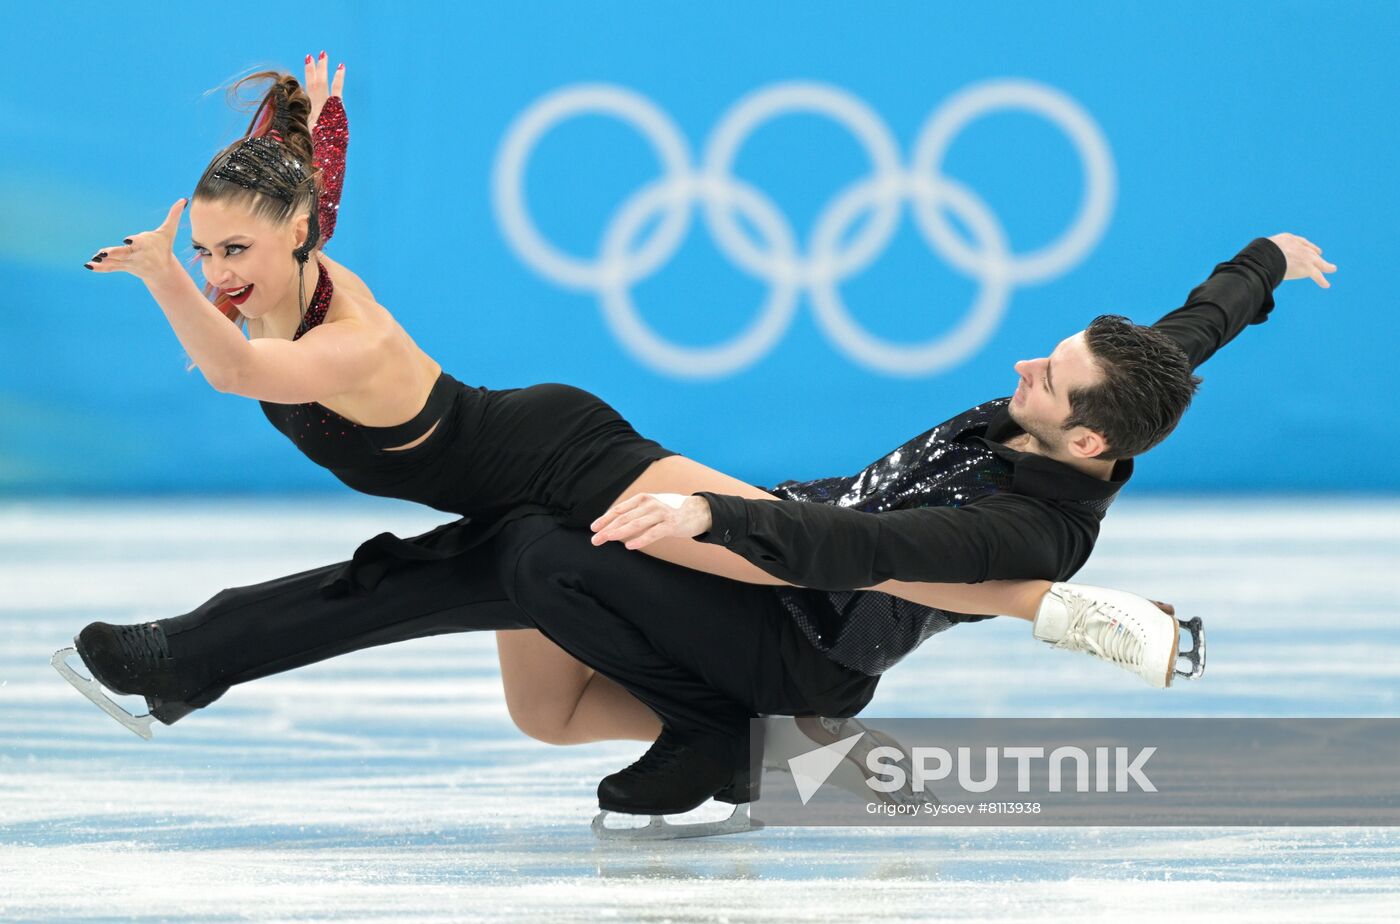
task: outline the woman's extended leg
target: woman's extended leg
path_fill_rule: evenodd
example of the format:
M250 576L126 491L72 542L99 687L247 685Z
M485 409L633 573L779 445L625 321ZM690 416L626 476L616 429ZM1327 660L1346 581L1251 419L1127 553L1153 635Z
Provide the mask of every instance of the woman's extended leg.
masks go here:
M1052 582L1041 580L999 581L976 584L948 584L889 581L872 588L928 606L969 615L1005 615L1033 621L1042 597L1050 588ZM654 462L614 500L613 505L638 493L691 493L709 491L756 499L778 499L767 492L683 456L672 456ZM641 550L646 554L693 569L750 583L778 585L786 583L768 574L729 550L717 545L672 538L658 541Z
M363 648L444 633L522 628L534 625L501 591L492 544L487 543L460 557L437 561L411 561L389 571L371 593L327 596L322 589L323 581L344 571L345 561L252 585L225 589L185 615L132 626L89 625L79 635L77 649L95 678L111 691L145 695L155 715L168 724L194 708L205 706L219 698L229 687ZM170 708L155 712L161 702Z

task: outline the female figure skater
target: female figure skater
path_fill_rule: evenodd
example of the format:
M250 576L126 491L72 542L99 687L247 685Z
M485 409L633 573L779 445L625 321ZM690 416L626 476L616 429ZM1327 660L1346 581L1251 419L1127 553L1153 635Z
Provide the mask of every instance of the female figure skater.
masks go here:
M188 199L177 200L160 226L100 251L86 267L100 273L126 272L142 279L193 361L215 390L257 399L269 421L307 455L356 491L409 500L471 518L469 544L480 543L521 511L549 511L572 525L586 527L624 500L640 494L690 494L705 491L756 499L775 496L671 451L640 435L604 401L578 388L556 384L497 390L463 385L420 349L356 274L322 252L335 229L349 131L342 100L344 64L329 83L325 53L306 59L305 89L289 74L262 72L235 83L272 80L245 136L218 153ZM655 715L626 691L573 659L535 630L517 629L497 634L505 696L513 721L535 738L560 744L619 738L655 739L661 728ZM1052 582L1031 580L957 584L886 582L873 589L958 614L1007 615L1033 620ZM167 656L165 634L131 634L160 626L112 627L98 622L79 638L79 652L96 678L111 690L146 695L155 717L169 723L210 700L164 701L139 679L113 677L135 645ZM721 546L664 538L642 552L690 568L749 583L784 584ZM203 294L172 253L176 228L188 203L194 248L207 283ZM242 651L258 652L260 643L250 622L237 642Z

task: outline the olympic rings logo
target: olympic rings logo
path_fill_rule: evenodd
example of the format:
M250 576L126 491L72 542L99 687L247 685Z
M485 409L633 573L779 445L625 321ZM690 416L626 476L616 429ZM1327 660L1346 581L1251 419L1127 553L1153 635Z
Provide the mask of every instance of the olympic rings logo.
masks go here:
M925 119L906 167L889 128L864 102L837 86L791 81L763 87L734 104L715 128L698 169L677 125L648 99L628 89L608 84L582 84L561 88L536 101L511 124L498 151L492 183L494 207L506 238L525 264L560 286L596 294L613 333L635 357L658 371L681 377L717 377L745 368L766 354L789 328L805 291L819 324L835 346L859 364L893 375L924 375L953 366L977 350L995 330L1016 286L1045 282L1072 269L1097 244L1109 220L1115 196L1116 168L1102 131L1078 103L1056 89L1031 81L1002 79L965 87ZM1086 186L1075 218L1059 238L1032 253L1012 253L1004 229L981 197L939 169L956 135L973 121L997 110L1029 110L1059 127L1078 151ZM560 122L583 115L609 116L632 126L650 143L664 168L661 178L643 185L617 208L603 232L597 258L584 259L565 253L541 236L527 208L524 186L529 157L539 140ZM896 233L906 200L923 240L957 271L980 283L973 305L953 330L924 343L898 344L872 335L853 319L840 296L840 283L868 267ZM757 317L729 341L712 347L681 347L658 336L639 316L630 289L669 261L687 235L696 203L719 249L742 271L766 281L770 289ZM766 121L799 111L825 117L848 129L864 150L871 170L825 203L804 248L790 222L769 197L730 171L745 140ZM944 209L956 214L975 241L971 247L947 222ZM758 233L757 243L741 228L740 216ZM847 238L849 230L868 213L864 228ZM655 231L639 243L639 232L654 225Z

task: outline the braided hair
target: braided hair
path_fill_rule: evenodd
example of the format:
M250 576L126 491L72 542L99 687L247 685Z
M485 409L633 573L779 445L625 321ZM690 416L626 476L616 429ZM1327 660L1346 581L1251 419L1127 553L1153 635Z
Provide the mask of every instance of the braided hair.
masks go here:
M319 217L319 177L313 163L313 148L309 123L311 101L294 76L268 70L241 79L228 90L232 100L244 84L272 79L273 83L263 96L243 138L225 147L209 164L197 184L191 199L240 204L256 217L280 226L305 209L310 214L306 241L292 252L298 264L298 297L300 313L305 316L304 269L312 251L320 241ZM225 295L214 303L233 322L241 323L242 315ZM215 288L206 284L206 295L213 295Z

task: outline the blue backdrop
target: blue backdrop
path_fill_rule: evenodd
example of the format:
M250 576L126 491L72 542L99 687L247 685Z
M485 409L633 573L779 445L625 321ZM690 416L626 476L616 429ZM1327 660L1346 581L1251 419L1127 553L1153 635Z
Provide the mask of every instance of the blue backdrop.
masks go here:
M1399 441L1392 420L1399 344L1393 303L1400 10L1395 3L1214 2L1164 4L505 3L473 6L328 3L293 17L284 4L27 6L1 39L0 130L0 489L7 493L345 490L269 427L253 401L216 392L184 366L184 353L139 280L81 269L94 249L153 226L248 119L207 91L260 64L301 72L303 55L323 48L346 65L351 144L340 223L329 253L358 272L422 347L462 381L496 387L562 380L602 394L647 434L706 463L759 483L848 472L967 406L1014 390L1013 361L1041 356L1100 312L1151 322L1253 237L1291 230L1317 242L1339 267L1329 292L1301 280L1281 286L1275 313L1201 368L1206 383L1176 435L1139 461L1138 487L1177 490L1400 490ZM176 252L189 255L187 220Z

